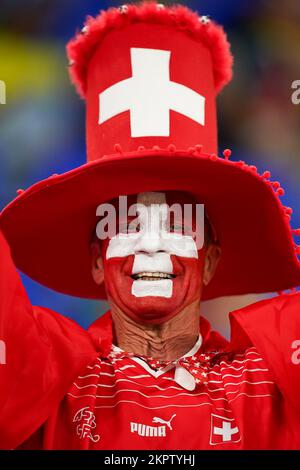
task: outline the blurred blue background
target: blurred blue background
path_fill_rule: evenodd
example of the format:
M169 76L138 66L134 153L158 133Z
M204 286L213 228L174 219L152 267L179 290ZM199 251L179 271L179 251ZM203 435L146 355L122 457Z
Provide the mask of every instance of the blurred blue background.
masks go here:
M62 173L85 162L85 140L84 103L77 96L69 82L65 44L82 26L86 15L95 15L102 9L121 4L111 1L83 0L0 0L0 79L5 81L7 89L7 105L0 105L0 209L13 199L18 188L26 188L37 181L55 173ZM286 191L283 201L285 205L294 207L292 222L293 227L300 227L299 203L300 199L300 107L291 103L292 82L300 78L300 3L293 0L280 1L258 0L200 0L183 3L223 24L232 44L232 50L235 57L234 80L223 92L218 100L219 116L220 151L227 147L233 149L233 159L243 159L256 165L260 172L270 169L273 180L280 180ZM106 308L105 304L61 295L45 288L22 276L32 303L49 307L72 318L86 328Z

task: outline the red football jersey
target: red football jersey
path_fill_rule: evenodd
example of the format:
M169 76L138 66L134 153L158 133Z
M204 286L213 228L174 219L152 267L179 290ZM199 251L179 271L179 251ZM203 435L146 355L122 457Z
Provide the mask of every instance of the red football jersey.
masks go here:
M0 420L0 448L54 449L298 449L300 445L300 378L299 374L300 356L300 343L299 294L285 295L253 304L231 314L232 338L230 344L211 329L203 318L200 323L202 345L185 358L192 363L191 374L196 378L204 374L205 380L195 380L193 388L177 378L177 367L172 365L158 372L152 370L145 361L122 354L112 346L112 320L108 312L86 331L71 321L48 309L31 306L11 259L7 245L0 233L1 266L0 271L0 340L5 344L6 356L0 365L1 382L0 397L2 405Z
M283 399L264 361L253 347L231 360L221 360L209 369L207 385L200 384L194 391L185 390L174 381L174 368L158 377L154 377L132 359L123 358L113 363L106 359L98 358L76 378L54 415L45 426L44 435L44 448L51 449L211 449L243 449L298 448L300 443L300 437L295 441L293 422L293 414ZM300 418L294 420L294 425L300 427Z

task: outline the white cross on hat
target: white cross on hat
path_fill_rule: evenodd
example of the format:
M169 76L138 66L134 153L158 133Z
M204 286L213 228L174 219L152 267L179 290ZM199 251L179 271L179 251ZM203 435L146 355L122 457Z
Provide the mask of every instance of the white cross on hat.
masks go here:
M109 119L125 111L130 110L131 137L160 136L170 136L170 110L175 111L195 121L203 126L205 122L205 98L201 95L188 87L170 80L170 63L171 51L140 48L130 48L131 57L132 77L121 81L104 90L99 96L99 124L103 123Z

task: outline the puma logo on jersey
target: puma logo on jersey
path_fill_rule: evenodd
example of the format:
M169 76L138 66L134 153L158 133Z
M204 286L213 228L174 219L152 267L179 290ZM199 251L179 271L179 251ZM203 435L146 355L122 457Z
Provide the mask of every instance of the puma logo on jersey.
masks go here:
M130 429L132 433L136 433L143 437L166 437L166 433L167 429L173 430L171 423L174 418L175 418L176 414L173 414L170 420L165 420L159 417L154 417L152 421L154 423L160 423L160 426L153 426L140 423L132 422L130 424Z
M154 422L152 423L160 423L165 424L170 428L168 429L172 430L171 422L176 415L177 414L173 414L170 420L168 421L166 421L158 417L154 417L152 421Z

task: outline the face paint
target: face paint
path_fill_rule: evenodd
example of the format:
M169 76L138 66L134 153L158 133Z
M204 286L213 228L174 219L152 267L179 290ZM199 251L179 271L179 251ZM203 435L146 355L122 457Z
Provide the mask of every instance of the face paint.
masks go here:
M197 246L192 236L170 232L168 225L168 219L169 193L140 193L137 198L137 217L134 223L140 229L131 233L119 233L109 240L102 243L102 253L104 261L104 268L106 288L108 295L125 313L136 321L141 321L145 323L162 323L176 314L200 295L202 283L203 255L203 250L197 251Z
M173 267L170 255L167 253L156 253L150 258L148 254L138 253L134 256L134 260L132 274L138 276L142 273L172 274L173 272ZM161 277L156 280L145 280L141 279L133 281L132 288L132 294L137 297L149 296L164 297L170 298L172 295L172 279L164 279Z

